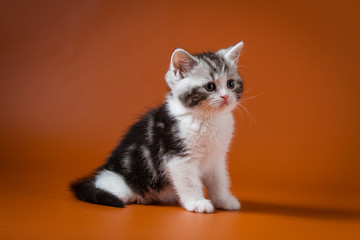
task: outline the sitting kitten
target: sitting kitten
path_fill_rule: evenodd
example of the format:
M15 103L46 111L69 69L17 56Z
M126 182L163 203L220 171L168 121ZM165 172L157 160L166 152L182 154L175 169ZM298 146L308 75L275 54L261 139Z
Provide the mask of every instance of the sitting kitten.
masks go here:
M164 104L150 111L131 127L103 166L97 169L92 176L80 179L71 184L71 188L75 196L79 199L87 202L118 207L133 203L146 204L152 204L156 203L169 204L179 203L189 211L204 213L214 212L214 208L230 210L240 210L240 203L231 193L229 189L229 179L226 167L226 156L232 135L234 122L232 112L240 100L243 89L243 82L237 71L237 62L243 45L243 41L234 46L214 52L210 52L192 55L182 49L177 49L173 52L169 69L165 77L170 90ZM210 200L206 199L203 192L203 183L207 190Z

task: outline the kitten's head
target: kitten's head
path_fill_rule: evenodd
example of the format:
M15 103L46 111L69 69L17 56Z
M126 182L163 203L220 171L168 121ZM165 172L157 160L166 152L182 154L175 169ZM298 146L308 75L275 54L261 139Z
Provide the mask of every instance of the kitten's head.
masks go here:
M183 106L199 114L211 115L226 111L232 111L240 100L243 89L243 82L237 71L237 62L243 45L243 41L237 44L226 49L222 49L216 52L209 52L192 55L182 49L176 49L173 53L171 59L170 67L165 77L173 97L181 102Z

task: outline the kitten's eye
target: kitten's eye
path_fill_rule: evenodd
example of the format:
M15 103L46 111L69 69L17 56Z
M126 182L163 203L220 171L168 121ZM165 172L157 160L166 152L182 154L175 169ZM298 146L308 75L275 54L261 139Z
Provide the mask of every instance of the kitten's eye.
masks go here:
M234 80L231 79L227 81L227 86L229 89L233 89L235 87L235 83Z
M216 88L215 84L211 82L208 83L204 86L207 91L210 92L214 91Z

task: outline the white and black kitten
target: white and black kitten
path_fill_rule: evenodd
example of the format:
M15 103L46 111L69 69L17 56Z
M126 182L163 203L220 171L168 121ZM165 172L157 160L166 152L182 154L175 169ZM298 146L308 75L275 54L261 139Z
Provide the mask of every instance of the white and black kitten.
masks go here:
M232 136L234 123L232 111L239 103L243 89L243 82L237 71L237 62L243 45L243 41L233 46L214 52L209 52L192 55L182 49L176 49L171 56L170 67L165 77L170 90L164 104L150 111L146 114L128 130L121 141L104 164L91 176L77 180L70 185L75 196L79 199L87 202L118 207L133 203L146 204L170 204L179 203L189 211L204 213L214 212L214 208L230 210L240 210L240 203L231 193L229 189L230 183L226 165L226 156ZM207 189L210 201L204 197L203 185Z

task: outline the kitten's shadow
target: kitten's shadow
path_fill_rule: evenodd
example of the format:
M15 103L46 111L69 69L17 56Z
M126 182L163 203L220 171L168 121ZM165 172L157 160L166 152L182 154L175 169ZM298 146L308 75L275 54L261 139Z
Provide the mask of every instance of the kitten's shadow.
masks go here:
M244 212L259 213L272 214L298 217L311 218L324 219L335 220L360 221L360 212L355 210L336 209L330 208L326 208L306 206L287 205L283 204L269 203L260 202L243 200L241 201L242 205L242 210L240 210Z

